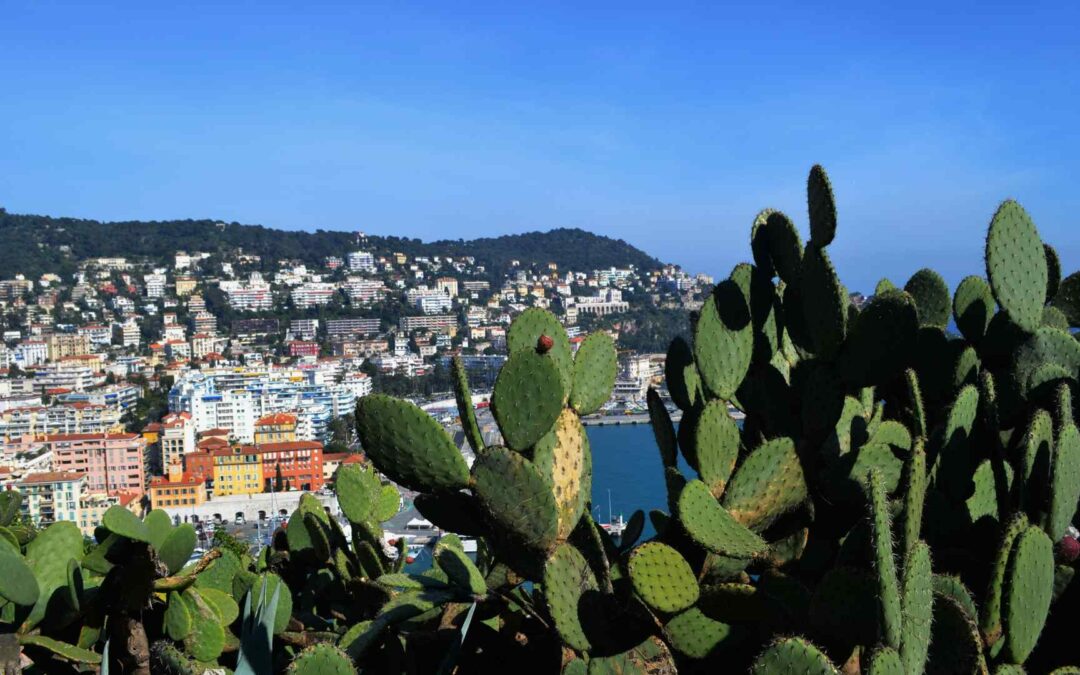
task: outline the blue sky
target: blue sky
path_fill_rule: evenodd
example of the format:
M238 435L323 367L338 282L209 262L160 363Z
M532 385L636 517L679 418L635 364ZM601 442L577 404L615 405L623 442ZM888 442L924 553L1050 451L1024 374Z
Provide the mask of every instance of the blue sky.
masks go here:
M210 217L291 229L344 229L430 238L466 238L571 225L622 238L664 259L719 276L749 256L748 229L754 214L765 205L783 209L806 231L805 177L811 163L824 163L837 191L841 228L832 254L848 287L869 291L882 273L901 283L919 266L930 264L954 285L964 274L980 272L985 226L1001 198L1016 197L1031 211L1045 239L1059 246L1067 271L1080 267L1080 239L1073 233L1080 210L1078 5L1071 3L753 3L527 3L184 3L111 3L0 2L0 204L10 211L108 219Z

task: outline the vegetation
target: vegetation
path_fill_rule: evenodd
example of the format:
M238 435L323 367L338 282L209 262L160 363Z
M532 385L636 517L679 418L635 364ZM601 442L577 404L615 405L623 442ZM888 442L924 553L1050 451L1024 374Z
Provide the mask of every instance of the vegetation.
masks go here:
M505 445L487 447L478 427L464 370L456 363L451 376L466 438L478 457L470 468L441 426L413 404L378 393L360 400L356 413L357 434L371 463L341 466L334 485L349 533L309 494L269 546L253 558L218 546L195 565L183 565L194 546L194 532L153 511L142 521L118 506L106 513L97 548L84 557L75 526L60 522L33 534L15 523L19 494L0 492L0 620L42 671L102 661L125 672L197 672L212 662L244 673L469 672L632 673L1076 673L1073 644L1080 588L1074 577L1080 546L1072 535L1080 493L1080 434L1074 417L1080 346L1069 330L1080 325L1080 273L1061 280L1056 257L1018 203L1006 201L993 216L986 243L987 278L969 277L950 295L939 275L923 269L900 289L884 280L863 310L854 309L828 258L837 217L825 171L814 166L808 185L811 236L805 246L787 215L765 210L755 219L751 236L754 263L738 265L692 320L692 342L677 337L667 349L667 386L683 417L677 428L654 390L648 402L668 492L668 510L649 513L655 535L642 541L647 515L636 512L616 542L590 516L591 456L581 419L610 397L616 370L615 347L605 333L591 334L575 353L554 315L535 308L522 313L507 331L509 358L495 382L491 407ZM404 541L387 550L379 524L397 512L400 494L377 473L414 491L419 512L449 533L436 544L430 570L406 573ZM476 560L464 554L463 536L477 538ZM952 340L943 331L951 313L962 335ZM729 405L746 414L740 427Z
M352 232L318 230L314 232L277 230L255 225L229 224L206 220L100 222L94 220L11 214L0 208L0 268L35 278L44 273L71 274L80 260L98 257L121 257L144 258L161 263L170 263L174 251L207 252L224 258L241 248L245 254L261 256L262 269L270 269L276 260L289 259L320 267L326 258L362 248L378 254L403 253L408 256L473 256L493 279L501 279L514 259L525 265L555 263L562 269L593 269L632 264L642 269L656 269L660 262L621 240L594 235L579 229L558 229L467 241L458 239L430 242L390 236L368 236L361 239Z

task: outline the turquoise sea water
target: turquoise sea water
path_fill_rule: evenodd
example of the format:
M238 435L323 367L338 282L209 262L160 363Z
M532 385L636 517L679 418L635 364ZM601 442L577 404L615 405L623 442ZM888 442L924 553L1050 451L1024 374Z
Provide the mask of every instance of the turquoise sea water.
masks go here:
M587 426L593 460L593 514L598 522L608 522L608 490L610 490L612 515L617 518L620 513L627 520L636 509L642 509L647 517L650 509L668 511L663 468L651 427L645 424L614 426ZM680 465L685 475L694 476L694 472L687 467L680 456ZM647 518L645 536L649 536L654 532Z

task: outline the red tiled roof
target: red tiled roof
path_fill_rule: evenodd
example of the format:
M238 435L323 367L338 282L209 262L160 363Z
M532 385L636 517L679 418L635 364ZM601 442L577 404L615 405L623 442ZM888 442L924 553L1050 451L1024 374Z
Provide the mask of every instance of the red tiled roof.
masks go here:
M256 422L256 426L265 426L274 425L274 426L291 424L295 425L297 421L297 416L287 413L276 413L262 417Z
M74 481L80 480L84 474L73 472L41 472L26 475L20 482L22 484L59 482Z
M140 494L135 492L123 492L118 494L119 500L119 504L126 507L129 504L140 497Z
M189 486L199 485L205 482L207 478L199 478L188 472L184 472L181 476L179 480L171 481L167 476L157 476L152 478L150 482L150 487Z
M223 447L228 447L229 445L228 441L219 437L212 437L201 440L197 443L197 447L201 449L211 449Z
M275 452L295 450L305 450L322 449L322 443L317 441L294 441L288 442L263 443L254 448L254 452Z
M44 436L47 442L57 442L87 440L131 440L139 438L139 434L129 433L77 433L73 434L52 434Z

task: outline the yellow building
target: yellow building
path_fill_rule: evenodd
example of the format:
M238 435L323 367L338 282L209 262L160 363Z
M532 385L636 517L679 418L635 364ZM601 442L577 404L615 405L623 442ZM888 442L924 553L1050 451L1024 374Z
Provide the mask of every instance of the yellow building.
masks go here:
M191 294L195 289L197 284L195 278L190 276L178 276L175 281L175 292L178 297L183 297Z
M169 464L167 476L156 477L151 480L148 491L152 509L165 508L176 508L191 507L201 505L206 500L205 478L184 472L178 457Z
M219 450L214 453L214 496L261 493L264 489L261 459L252 446L235 446L228 449Z
M297 425L297 416L286 413L276 413L261 418L255 423L254 438L256 446L268 443L293 442L297 441L296 433Z

